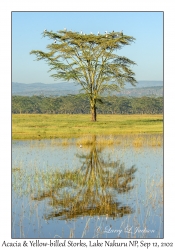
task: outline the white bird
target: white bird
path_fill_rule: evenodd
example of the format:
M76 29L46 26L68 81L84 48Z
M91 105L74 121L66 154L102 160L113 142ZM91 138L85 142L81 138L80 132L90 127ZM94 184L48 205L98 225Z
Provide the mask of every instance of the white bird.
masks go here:
M56 43L56 39L54 42Z
M84 32L81 31L80 33L82 34Z
M68 29L64 28L65 31L68 31L66 30Z
M82 147L81 143L79 147L82 148Z
M101 32L98 32L98 36L100 33Z

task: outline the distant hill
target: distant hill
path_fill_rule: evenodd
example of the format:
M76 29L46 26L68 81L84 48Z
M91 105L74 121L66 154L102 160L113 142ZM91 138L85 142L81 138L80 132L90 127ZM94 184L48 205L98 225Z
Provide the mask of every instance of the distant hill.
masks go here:
M12 95L30 96L35 95L47 95L45 96L53 95L60 96L70 94L75 94L79 93L80 89L81 89L80 86L76 85L73 83L62 82L62 83L47 84L41 83L33 83L29 84L19 83L12 82Z
M12 95L27 96L39 95L50 96L65 96L69 94L73 94L74 95L80 93L81 87L80 85L76 85L75 83L69 83L65 82L49 84L40 83L36 83L26 84L22 83L12 82ZM163 81L139 81L136 87L131 86L130 84L126 84L125 89L124 89L120 92L113 92L113 95L122 96L130 96L134 97L149 96L163 96Z
M162 97L163 95L163 87L159 86L155 86L157 87L149 87L137 88L125 89L118 93L115 94L118 96L123 96L138 97L147 96L151 97L153 96Z

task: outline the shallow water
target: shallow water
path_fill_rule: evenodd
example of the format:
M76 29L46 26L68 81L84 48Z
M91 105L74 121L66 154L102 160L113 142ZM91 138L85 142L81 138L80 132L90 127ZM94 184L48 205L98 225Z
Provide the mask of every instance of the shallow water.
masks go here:
M73 142L63 147L58 140L43 140L41 141L12 141L12 238L163 238L163 158L163 150L162 146L153 147L149 146L135 147L131 144L122 144L103 147L99 147L98 144L94 144L89 147L79 147Z

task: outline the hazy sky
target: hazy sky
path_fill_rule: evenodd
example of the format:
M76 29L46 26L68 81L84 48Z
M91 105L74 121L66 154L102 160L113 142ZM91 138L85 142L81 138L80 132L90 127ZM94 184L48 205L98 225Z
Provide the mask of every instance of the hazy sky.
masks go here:
M73 31L82 31L88 34L92 32L97 34L97 32L103 33L106 31L119 31L123 30L124 34L132 36L136 38L136 41L129 46L125 46L118 54L126 56L138 64L131 69L135 72L137 81L144 80L163 80L163 12L12 12L12 82L29 83L39 82L46 83L50 83L59 82L59 80L56 81L50 76L51 72L48 72L49 68L45 61L35 61L35 56L29 54L31 50L46 50L46 46L51 42L48 38L42 38L41 34L44 30L44 29L56 31L66 28Z

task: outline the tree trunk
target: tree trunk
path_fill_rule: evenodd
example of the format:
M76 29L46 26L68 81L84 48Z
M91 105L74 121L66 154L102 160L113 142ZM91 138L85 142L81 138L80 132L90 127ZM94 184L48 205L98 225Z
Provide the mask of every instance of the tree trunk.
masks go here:
M96 112L96 108L95 104L93 105L91 105L91 121L95 122L96 120L97 115Z

